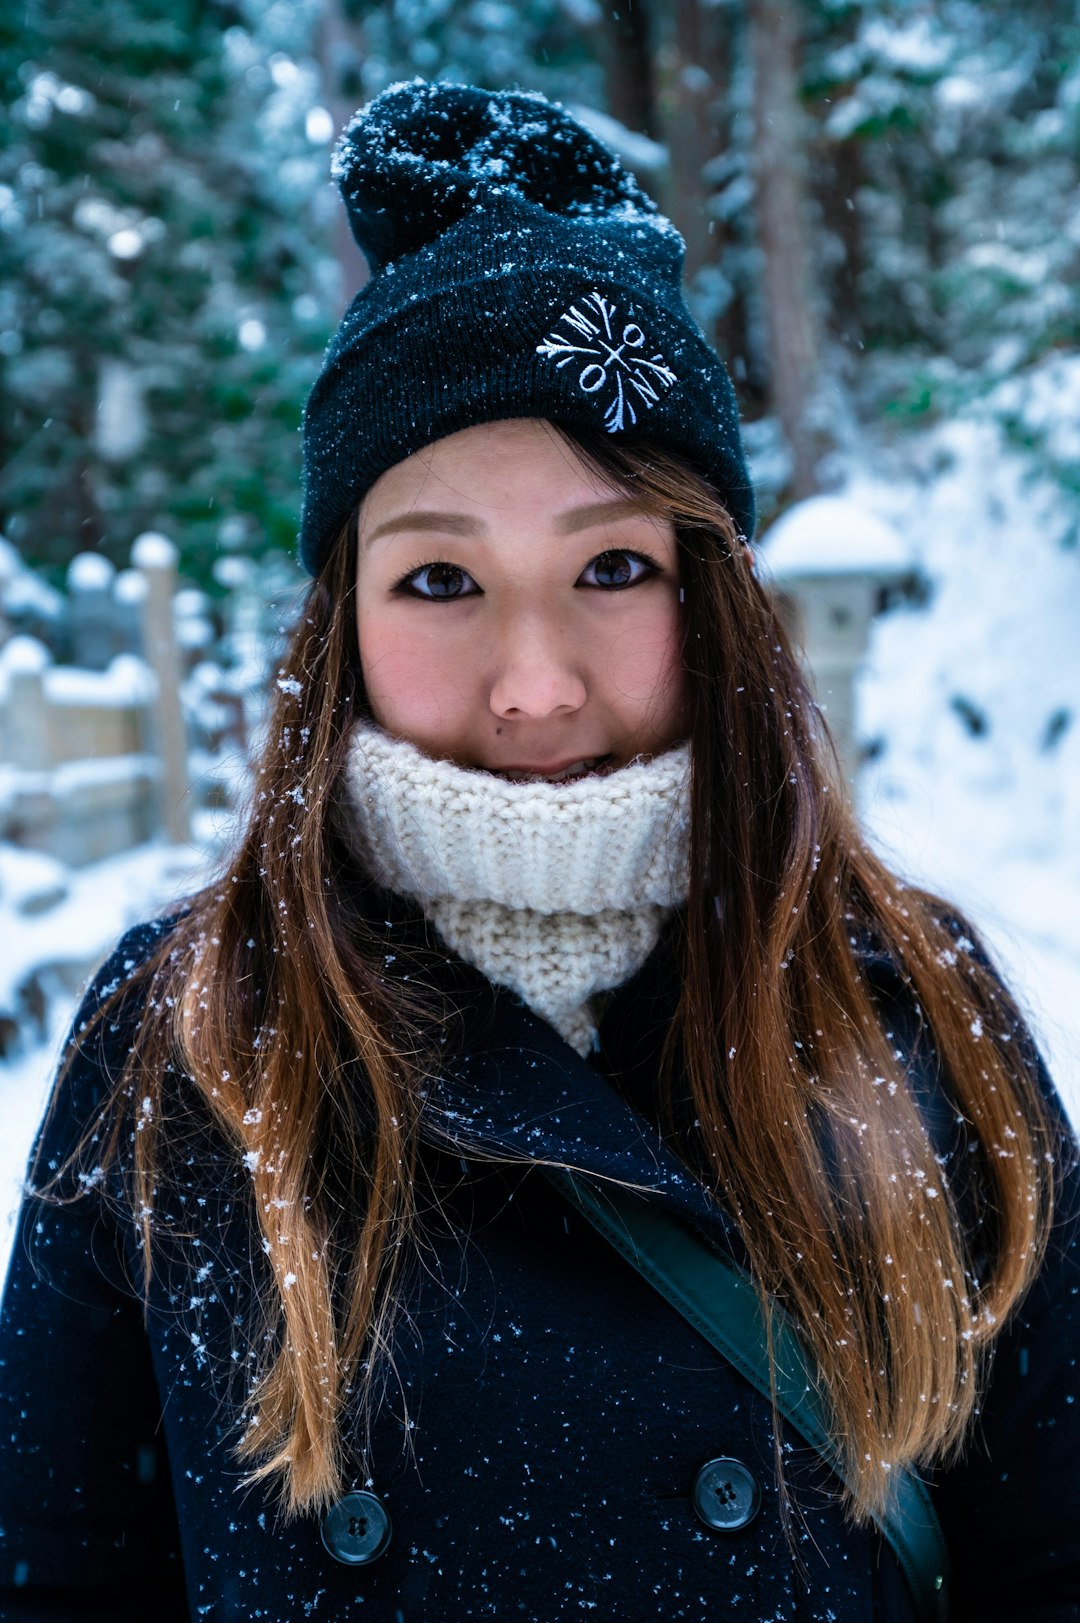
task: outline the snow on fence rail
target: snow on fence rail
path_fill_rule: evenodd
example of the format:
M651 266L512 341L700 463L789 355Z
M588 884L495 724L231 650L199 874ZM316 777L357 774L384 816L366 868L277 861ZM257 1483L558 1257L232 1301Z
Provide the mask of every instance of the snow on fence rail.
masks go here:
M118 572L97 554L75 558L62 594L35 575L0 537L0 1058L5 1060L46 1038L55 1008L66 1010L125 925L201 884L208 858L246 782L247 740L260 715L258 697L268 687L262 654L275 652L251 608L262 601L260 573L233 559L228 602L218 614L204 593L178 585L176 548L162 536L147 534L133 547L131 568Z
M158 688L151 670L133 655L119 655L105 673L54 666L44 644L21 635L0 650L0 825L0 839L46 853L77 868L146 841L155 832L160 769L150 746L148 719Z
M70 647L85 663L59 666L43 642L26 634L13 636L0 650L0 838L80 867L130 849L160 832L175 843L188 838L187 738L180 696L182 669L173 608L177 582L177 552L167 538L147 533L134 544L132 569L116 576L106 561L90 554L76 559L69 574Z

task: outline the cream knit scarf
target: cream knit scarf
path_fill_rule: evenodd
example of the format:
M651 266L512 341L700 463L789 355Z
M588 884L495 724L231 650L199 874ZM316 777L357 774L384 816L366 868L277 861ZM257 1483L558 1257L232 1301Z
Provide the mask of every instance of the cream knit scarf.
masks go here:
M342 828L367 870L384 887L418 902L446 944L495 983L513 989L582 1055L596 1043L596 1027L588 1002L596 993L623 984L645 962L670 911L686 899L689 815L689 749L684 744L651 761L632 763L605 776L585 777L565 784L509 780L432 758L365 721L354 728L341 796Z

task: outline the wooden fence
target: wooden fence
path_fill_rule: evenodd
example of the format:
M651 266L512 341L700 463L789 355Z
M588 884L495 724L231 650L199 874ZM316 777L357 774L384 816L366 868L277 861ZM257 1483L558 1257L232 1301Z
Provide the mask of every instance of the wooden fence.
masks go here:
M177 582L177 549L164 537L147 534L134 545L131 570L116 578L102 559L76 560L69 581L68 637L72 651L83 658L79 665L58 664L42 640L24 634L11 637L0 650L0 840L45 852L76 868L124 851L160 832L174 842L188 839L190 815L187 731L181 703L182 660L174 611Z

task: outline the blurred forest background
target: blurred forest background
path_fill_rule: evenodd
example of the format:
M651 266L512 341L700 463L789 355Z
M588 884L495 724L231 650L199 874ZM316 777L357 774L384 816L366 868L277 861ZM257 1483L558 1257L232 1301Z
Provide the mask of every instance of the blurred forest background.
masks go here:
M1071 422L1046 409L1045 367L1080 338L1080 11L1075 0L615 0L389 0L22 0L3 9L0 68L8 128L0 161L0 527L34 566L58 573L77 551L99 550L120 565L140 531L163 530L179 545L184 573L213 591L222 556L291 549L299 510L299 411L331 328L364 274L328 177L330 145L345 116L392 81L417 74L542 89L586 116L659 198L687 239L687 278L698 318L730 366L743 407L766 519L790 498L838 482L836 456L867 423L899 435L982 405L1035 469L1076 500L1062 546L1077 547L1080 477L1075 391Z

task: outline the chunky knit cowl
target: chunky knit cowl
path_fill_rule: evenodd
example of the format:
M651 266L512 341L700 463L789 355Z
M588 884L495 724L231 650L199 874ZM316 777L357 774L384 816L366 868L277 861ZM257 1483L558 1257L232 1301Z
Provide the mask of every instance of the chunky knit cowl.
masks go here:
M654 759L564 783L514 781L433 758L366 721L355 726L340 795L341 824L363 866L379 884L418 903L447 946L497 984L512 989L583 1055L597 1041L591 999L629 979L647 959L670 912L686 900L689 821L689 748L684 744Z

